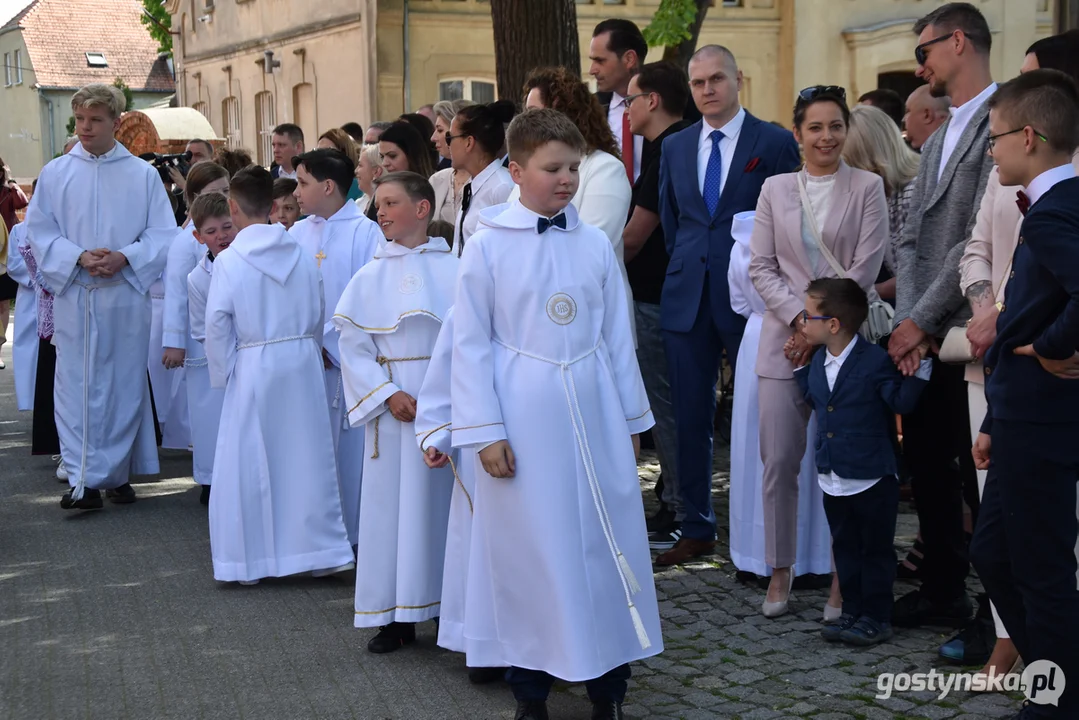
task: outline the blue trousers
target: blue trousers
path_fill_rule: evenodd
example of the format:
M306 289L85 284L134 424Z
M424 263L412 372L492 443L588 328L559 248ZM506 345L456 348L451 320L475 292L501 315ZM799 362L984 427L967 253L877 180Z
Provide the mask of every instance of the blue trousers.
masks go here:
M518 667L512 667L507 671L506 679L511 688L515 699L519 701L545 701L556 678L543 671L530 670ZM613 669L596 679L584 682L590 701L597 702L624 701L631 672L629 664L624 664Z
M717 384L723 350L733 370L742 336L741 331L727 332L718 328L710 305L709 279L706 275L699 308L693 325L688 332L663 331L677 431L677 467L685 517L682 523L682 535L686 538L710 541L716 537L716 520L712 503L713 444Z
M1079 480L1079 424L1039 424L993 419L991 459L981 507L970 551L971 559L1003 623L1027 666L1038 660L1049 660L1059 665L1068 681L1057 707L1037 703L1038 696L1033 694L1027 712L1038 718L1079 718L1079 595L1076 552L1079 529L1077 514L1077 484Z

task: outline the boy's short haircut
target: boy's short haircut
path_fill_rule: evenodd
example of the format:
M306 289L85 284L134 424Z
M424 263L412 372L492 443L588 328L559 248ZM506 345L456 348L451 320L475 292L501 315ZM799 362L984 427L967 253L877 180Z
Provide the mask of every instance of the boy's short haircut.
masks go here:
M73 112L82 109L90 109L96 107L103 107L108 110L112 118L119 118L126 108L126 99L121 90L113 86L98 83L88 85L78 90L72 98L71 105Z
M510 124L505 137L511 160L523 166L539 148L549 143L558 142L565 144L584 155L587 150L586 142L581 132L566 115L559 111L549 108L529 110L515 117Z
M273 206L273 179L269 171L257 165L253 165L240 170L232 177L230 185L230 197L250 219L268 218Z
M340 128L349 134L356 143L362 144L364 136L364 129L359 123L353 122L346 122Z
M435 220L429 224L427 232L429 237L440 237L444 239L452 245L455 229L452 224L443 220Z
M810 282L806 291L807 295L817 300L821 315L836 318L844 328L856 333L868 317L868 298L866 292L851 278L819 278Z
M644 65L637 77L637 83L641 92L658 94L662 107L667 114L682 117L690 97L688 81L686 74L682 69L670 62L661 61Z
M230 176L228 170L214 162L206 161L197 164L191 168L185 180L184 198L186 203L190 206L199 194L209 185L217 180L222 179L228 180Z
M275 135L282 135L288 137L293 144L304 143L304 135L302 129L297 125L290 123L285 123L275 127L272 134Z
M295 179L280 177L274 181L273 188L273 199L277 200L281 198L293 195L298 185Z
M383 185L394 184L400 186L415 204L424 199L429 203L429 212L433 212L435 204L435 192L430 182L420 174L408 171L403 171L386 174L374 180L373 184L376 190Z
M228 200L223 194L214 192L200 195L191 206L189 212L193 225L197 231L203 227L205 222L215 218L230 217L230 212Z
M302 166L313 177L320 182L330 180L334 182L338 192L343 196L347 196L354 178L355 164L348 156L336 149L316 149L292 158L293 169L297 169Z
M1001 85L986 102L990 110L995 110L1000 117L1007 121L1008 129L1031 126L1054 151L1071 154L1079 144L1079 90L1071 77L1060 71L1048 69L1039 69L1022 74Z

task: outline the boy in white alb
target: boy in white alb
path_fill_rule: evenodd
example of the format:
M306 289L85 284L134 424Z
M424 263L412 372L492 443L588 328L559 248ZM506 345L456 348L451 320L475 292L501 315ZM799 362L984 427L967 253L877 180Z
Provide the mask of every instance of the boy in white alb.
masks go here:
M434 200L434 190L426 179L416 173L393 173L375 181L381 228L389 240L379 249L374 261L360 270L346 287L333 319L339 330L345 396L353 429L366 425L367 445L360 510L355 611L355 627L383 626L367 647L373 653L389 652L415 641L415 623L439 617L447 522L453 478L450 468L429 469L415 443L416 401L444 315L451 308L458 263L444 239L427 237L426 231Z
M330 318L346 286L359 269L370 261L384 238L377 225L363 215L347 197L354 175L354 165L349 158L337 150L319 149L298 156L291 161L297 175L296 199L307 218L292 226L289 233L317 263L321 273L325 296L323 354L326 394L328 399L342 508L351 545L356 546L364 452L364 431L350 429L342 390L341 365L336 328Z
M219 424L224 395L223 389L211 387L209 369L204 347L207 303L214 259L231 244L236 232L226 196L216 192L205 192L194 201L189 210L199 251L197 263L185 279L191 343L185 364L189 411L191 419L193 451L193 475L203 485L200 500L205 506L209 503Z
M546 697L555 678L586 683L595 718L620 718L631 662L662 652L660 626L635 458L639 433L654 425L636 359L622 276L613 249L602 231L581 223L570 201L576 191L584 139L571 121L558 111L543 108L518 115L507 130L511 176L521 188L520 201L481 212L479 229L464 250L454 309L454 345L451 374L452 442L464 452L478 452L482 468L476 482L464 631L470 666L483 647L510 667L506 677L518 702L516 719L547 720Z
M323 380L321 353L323 303L320 274L315 263L281 226L266 223L272 204L272 178L267 170L253 165L236 173L231 180L229 206L237 233L228 251L215 259L206 309L205 347L212 386L225 389L214 465L209 525L215 579L252 584L265 577L290 575L309 571L324 575L352 567L352 552L343 523Z

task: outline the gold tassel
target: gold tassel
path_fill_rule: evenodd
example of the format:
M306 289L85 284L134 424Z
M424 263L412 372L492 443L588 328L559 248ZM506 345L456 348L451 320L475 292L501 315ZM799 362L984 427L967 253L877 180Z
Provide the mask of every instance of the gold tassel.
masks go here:
M631 616L638 639L643 650L651 647L651 643L638 610L632 602L629 606Z

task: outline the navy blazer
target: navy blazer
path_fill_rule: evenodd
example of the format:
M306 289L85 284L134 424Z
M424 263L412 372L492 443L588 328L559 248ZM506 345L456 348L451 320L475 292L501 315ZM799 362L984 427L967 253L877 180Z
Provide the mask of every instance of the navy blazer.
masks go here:
M765 179L773 175L794 171L800 164L799 149L791 132L762 121L747 112L736 145L734 154L716 213L710 216L699 188L697 162L702 120L664 140L660 168L660 217L670 258L661 298L661 329L681 332L690 331L700 305L707 269L712 316L719 331L742 333L746 319L731 309L727 273L732 247L731 226L735 213L754 210Z
M1079 423L1079 381L1061 379L1044 370L1036 358L1015 355L1013 349L1031 344L1040 356L1049 359L1068 359L1079 349L1079 177L1056 184L1032 205L1020 227L1020 236L1012 259L1012 275L1006 286L1002 309L997 319L997 337L984 358L985 389L989 407L981 432L990 433L993 418L1036 423Z
M912 412L927 381L914 377L903 377L884 349L858 336L854 347L840 369L833 390L829 390L824 366L827 355L827 348L819 348L808 366L795 372L794 377L817 418L816 462L819 473L835 472L841 478L867 480L897 474L897 461L892 437L895 426L895 415Z

